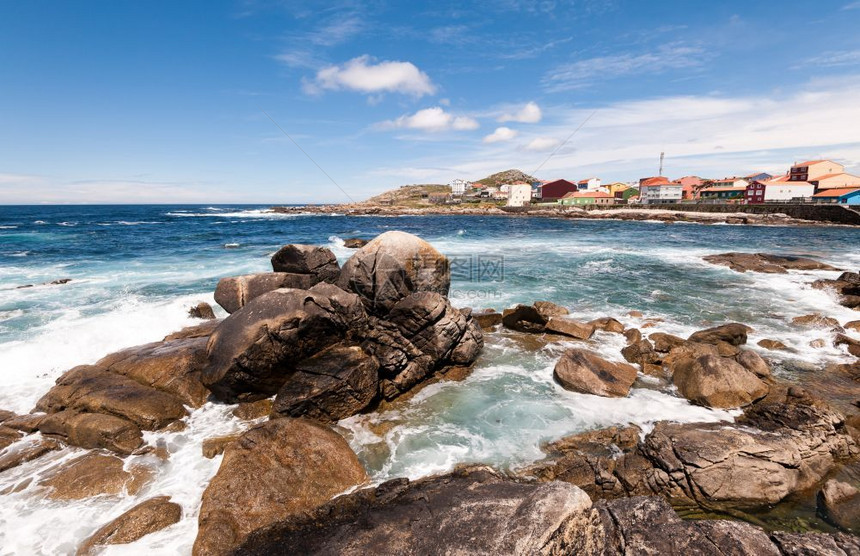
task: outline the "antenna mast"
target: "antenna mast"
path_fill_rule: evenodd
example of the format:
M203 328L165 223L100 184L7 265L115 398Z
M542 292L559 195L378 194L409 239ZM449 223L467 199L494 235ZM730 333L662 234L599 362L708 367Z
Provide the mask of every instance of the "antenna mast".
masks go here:
M660 155L660 160L658 176L662 176L663 174L663 165L665 152L661 152Z

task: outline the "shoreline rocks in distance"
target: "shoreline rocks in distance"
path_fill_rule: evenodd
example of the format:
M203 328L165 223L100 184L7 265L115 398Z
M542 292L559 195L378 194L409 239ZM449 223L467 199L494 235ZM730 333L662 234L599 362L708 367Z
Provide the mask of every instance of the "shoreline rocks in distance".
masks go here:
M825 270L836 271L840 269L813 259L788 255L777 255L762 253L731 252L722 254L709 255L702 258L707 262L718 265L727 266L731 269L743 273L749 271L753 272L786 274L789 270Z

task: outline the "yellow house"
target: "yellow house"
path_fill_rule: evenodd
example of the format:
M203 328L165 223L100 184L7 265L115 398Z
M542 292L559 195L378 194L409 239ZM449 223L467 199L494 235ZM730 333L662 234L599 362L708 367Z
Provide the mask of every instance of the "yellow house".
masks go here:
M601 186L606 189L609 194L614 197L617 192L621 192L625 191L631 187L626 184L621 182L616 182L608 184Z

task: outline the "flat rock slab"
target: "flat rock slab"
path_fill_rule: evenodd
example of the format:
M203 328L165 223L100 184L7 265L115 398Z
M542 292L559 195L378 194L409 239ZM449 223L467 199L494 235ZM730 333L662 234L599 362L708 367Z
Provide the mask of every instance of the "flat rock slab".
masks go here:
M82 499L100 495L118 495L124 492L135 494L146 484L151 476L151 470L144 466L137 466L126 472L123 460L117 457L95 453L90 453L60 466L38 484L51 488L48 497L58 500Z
M58 379L56 385L40 399L36 406L36 410L52 413L68 409L88 413L101 413L122 417L131 421L144 430L156 430L184 417L187 413L181 401L172 395L141 384L131 379L94 366L81 366L68 371Z
M727 266L733 270L740 272L745 272L749 271L765 273L776 273L783 274L790 270L840 270L832 266L813 259L793 256L783 256L760 253L743 253L733 252L724 254L704 256L704 260L713 264Z
M0 472L2 472L22 464L33 460L47 453L60 447L56 441L48 439L34 439L23 442L17 443L6 448L0 453Z
M91 413L81 413L67 410L48 415L39 425L39 431L46 435L58 437L68 444L89 449L104 448L122 454L131 454L143 444L142 434L138 426L126 419L110 415Z
M608 361L586 350L576 349L570 349L565 352L554 368L554 379L566 389L571 391L608 397L626 397L635 380L638 373L636 368L625 363L616 363Z
M134 542L146 535L160 530L180 521L182 514L182 508L178 504L171 502L169 496L162 496L147 500L135 506L103 526L81 544L77 552L78 556L88 555L97 552L97 548L105 545L126 544Z

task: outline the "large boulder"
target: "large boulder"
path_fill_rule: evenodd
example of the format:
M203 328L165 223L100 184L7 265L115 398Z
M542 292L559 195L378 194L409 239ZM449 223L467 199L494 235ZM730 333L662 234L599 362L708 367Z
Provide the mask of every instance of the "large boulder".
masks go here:
M142 433L138 426L127 419L111 415L96 413L79 413L75 411L64 410L49 415L39 423L38 429L42 434L53 437L57 437L67 444L89 449L106 449L122 454L131 454L143 444Z
M337 284L343 289L357 293L369 312L378 316L384 316L400 299L417 292L434 292L447 296L450 286L450 271L448 259L440 253L430 244L414 235L398 231L389 231L378 236L356 252L343 266Z
M145 386L129 378L95 366L79 366L67 372L57 379L56 385L38 401L35 410L49 413L70 410L86 413L100 413L117 416L129 420L143 430L156 430L186 416L186 411L181 401L171 394Z
M783 274L790 270L840 270L832 266L812 259L793 256L783 256L760 253L743 253L733 252L723 254L704 256L704 260L713 264L727 266L733 270L743 273L749 271L765 273L776 273Z
M594 324L583 323L570 319L558 317L550 317L545 326L545 331L566 336L581 340L587 340L591 338L596 330Z
M309 515L287 519L253 534L238 552L249 555L291 554L337 554L345 556L376 554L418 555L423 554L575 554L587 545L589 527L592 516L590 499L579 488L563 483L529 484L506 479L487 468L474 467L438 477L432 477L411 483L405 479L398 479L336 499Z
M363 333L367 325L367 317L359 297L324 282L308 290L290 289L275 290L256 298L224 320L211 336L208 346L209 363L202 372L202 381L218 399L230 402L257 400L275 395L295 369L296 364L327 347Z
M357 413L366 407L375 399L378 392L378 372L379 364L375 357L368 355L358 346L335 345L322 351L298 364L295 371L279 391L273 406L273 417L299 417L303 416L325 422L334 422Z
M578 349L568 349L562 356L554 368L554 378L565 389L580 393L591 394L607 397L626 397L637 375L637 369L625 363L616 363L608 361L586 350Z
M253 299L271 291L282 288L308 289L320 281L314 274L301 274L282 272L272 272L222 278L218 283L214 295L215 301L229 313L235 312Z
M818 512L829 522L849 532L860 533L860 491L850 484L832 479L827 481L817 496Z
M210 393L201 381L201 372L207 361L207 337L200 337L152 343L126 349L109 355L97 362L96 366L132 379L140 383L174 395L187 405L199 408L205 401Z
M271 259L273 270L277 273L281 272L295 274L312 275L317 282L334 282L339 277L340 269L336 257L330 249L323 247L311 245L291 244L283 247L274 254Z
M695 403L709 407L720 408L733 408L742 407L766 396L769 390L768 385L752 372L737 362L729 358L712 355L704 355L683 359L673 366L673 382L683 396Z
M751 327L738 323L731 323L719 326L695 332L687 340L701 343L716 344L720 342L725 342L735 346L744 345L747 341L747 334L753 331Z
M328 427L309 420L284 418L269 421L246 432L235 442L227 446L220 467L203 494L199 517L199 528L193 551L196 556L233 553L252 531L290 517L304 515L337 495L366 481L368 476L346 441Z
M146 535L160 530L180 521L182 514L182 506L170 501L170 496L162 496L149 499L133 507L100 528L82 543L78 549L77 555L82 556L96 553L100 546L132 543Z

